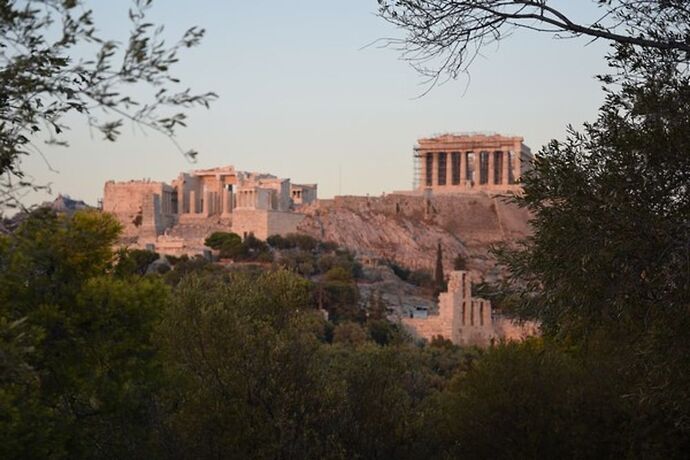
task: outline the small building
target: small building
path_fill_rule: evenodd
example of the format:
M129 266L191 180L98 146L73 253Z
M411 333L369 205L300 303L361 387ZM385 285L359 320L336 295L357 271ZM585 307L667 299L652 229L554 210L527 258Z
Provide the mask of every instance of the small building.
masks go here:
M317 199L317 184L291 184L291 188L290 192L293 204L295 208L315 202Z

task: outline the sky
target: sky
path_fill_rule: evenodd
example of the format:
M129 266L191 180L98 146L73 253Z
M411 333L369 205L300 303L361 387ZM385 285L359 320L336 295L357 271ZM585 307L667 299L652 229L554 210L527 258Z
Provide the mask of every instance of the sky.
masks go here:
M232 164L239 170L267 172L301 183L318 183L320 198L343 194L374 195L412 188L412 150L417 138L448 132L493 132L524 137L524 142L536 152L551 139L563 139L569 124L576 126L594 119L604 96L594 75L605 72L605 43L557 39L536 32L520 31L495 46L486 48L470 69L470 79L461 78L436 87L424 96L424 80L392 49L370 44L381 38L401 37L403 33L376 16L377 0L157 0L149 18L166 26L166 36L173 40L191 25L203 26L208 33L200 46L184 52L174 74L197 92L215 91L220 97L209 109L190 110L188 127L178 133L177 141L185 148L199 151L197 163L190 163L166 138L153 132L144 133L128 125L117 143L103 141L79 118L72 120L68 148L44 149L46 160L37 155L24 160L24 169L39 183L51 183L51 194L33 194L24 198L28 205L63 193L95 205L107 180L149 179L170 182L179 172ZM103 35L124 40L129 30L127 16L128 0L92 1L97 26ZM595 12L590 2L562 1L576 17L588 18Z

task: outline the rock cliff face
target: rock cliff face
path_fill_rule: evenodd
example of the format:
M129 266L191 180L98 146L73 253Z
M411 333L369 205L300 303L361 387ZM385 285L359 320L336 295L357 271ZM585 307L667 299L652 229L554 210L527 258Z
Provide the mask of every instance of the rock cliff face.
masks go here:
M393 194L383 197L337 197L333 200L321 200L315 204L299 210L307 215L299 227L300 231L324 240L329 240L354 250L363 255L395 261L407 267L417 269L432 269L435 264L437 243L441 243L444 259L444 268L451 271L454 258L460 253L467 259L469 271L490 281L498 275L494 261L489 252L492 245L504 242L513 243L529 235L528 212L507 201L505 196L474 192L463 194L450 194L427 197L416 195Z

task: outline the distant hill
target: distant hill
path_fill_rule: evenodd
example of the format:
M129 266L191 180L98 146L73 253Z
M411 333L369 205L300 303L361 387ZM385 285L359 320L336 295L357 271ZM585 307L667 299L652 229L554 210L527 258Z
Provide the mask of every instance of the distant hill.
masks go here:
M61 213L69 213L84 209L89 209L94 207L87 204L82 200L74 199L66 195L59 194L52 202L48 201L42 203L39 207L49 208Z
M92 209L95 208L80 200L71 198L70 196L60 194L52 201L46 201L34 207L28 209L28 212L38 209L44 208L51 209L58 213L63 213L70 214L83 209ZM11 232L27 217L27 210L22 210L10 217L1 219L0 228L0 232Z

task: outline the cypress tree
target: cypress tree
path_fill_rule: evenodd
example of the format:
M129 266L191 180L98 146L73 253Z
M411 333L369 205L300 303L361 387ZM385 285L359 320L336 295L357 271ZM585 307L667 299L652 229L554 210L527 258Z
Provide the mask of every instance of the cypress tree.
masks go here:
M434 275L435 287L438 293L445 290L445 278L443 269L442 254L442 250L440 240L438 243L437 250L436 265Z

